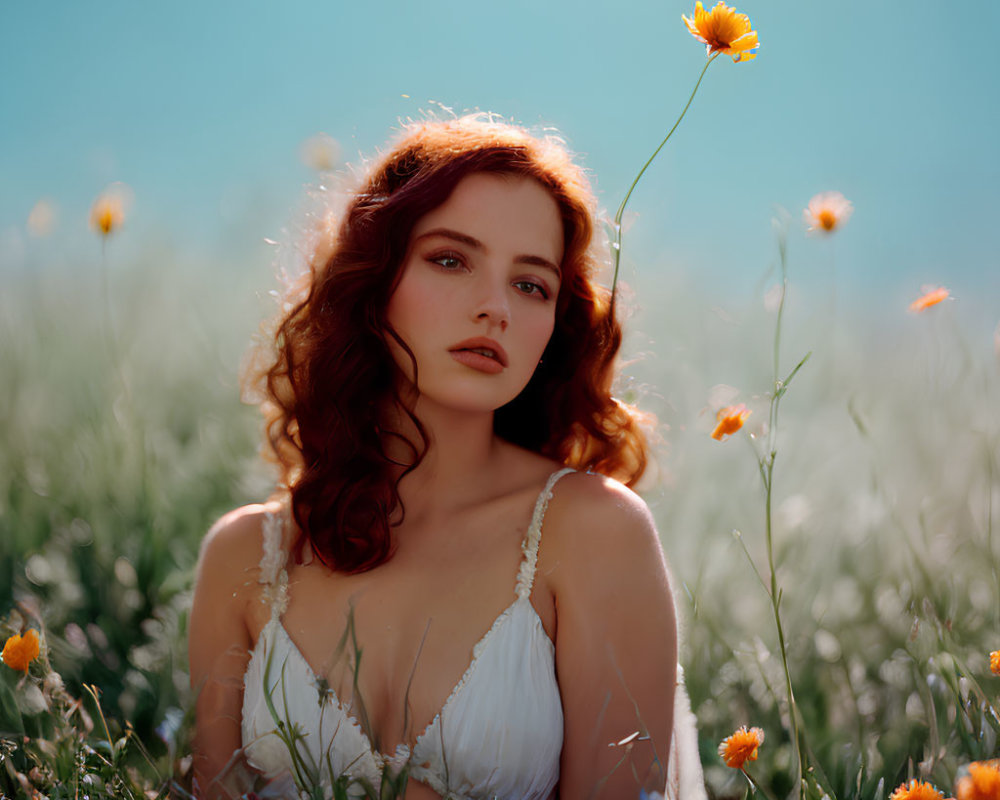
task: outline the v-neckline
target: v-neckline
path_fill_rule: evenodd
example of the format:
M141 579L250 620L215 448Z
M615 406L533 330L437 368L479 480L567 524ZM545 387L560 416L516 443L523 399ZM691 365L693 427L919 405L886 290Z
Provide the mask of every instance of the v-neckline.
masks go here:
M380 768L388 760L399 757L401 749L408 755L415 751L436 725L473 673L492 634L508 619L521 601L528 605L533 624L537 626L554 652L555 646L545 629L538 612L530 601L536 567L537 553L543 518L555 484L563 475L574 472L573 468L564 467L551 474L536 499L529 526L521 545L523 556L517 575L514 600L498 614L486 632L472 645L470 662L439 710L414 741L412 750L403 741L397 745L394 754L388 754L375 749L360 723L348 710L332 688L328 690L328 699L360 735L367 749ZM279 539L271 539L265 526L265 552L262 564L267 560L271 578L260 580L276 590L276 596L271 598L272 616L261 632L250 656L256 658L267 627L276 627L287 642L290 652L296 656L305 670L307 678L319 685L322 681L310 664L283 624L281 616L287 603L287 574L284 568L284 559L278 557ZM270 554L268 547L277 548Z
M412 749L404 741L397 744L392 754L374 748L367 733L358 720L347 708L332 687L328 691L328 702L332 703L362 738L367 749L380 767L386 762L400 755L401 750L408 755L416 751L421 743L438 723L457 695L464 687L473 673L492 634L511 616L519 603L527 603L534 623L541 627L547 641L555 648L528 596L517 596L505 609L500 612L486 631L471 648L471 658L461 677L452 688L440 709L413 741ZM310 664L287 630L279 617L273 616L265 626L254 648L254 655L264 638L264 631L268 627L275 627L285 639L289 650L300 662L310 679L318 685L323 681Z

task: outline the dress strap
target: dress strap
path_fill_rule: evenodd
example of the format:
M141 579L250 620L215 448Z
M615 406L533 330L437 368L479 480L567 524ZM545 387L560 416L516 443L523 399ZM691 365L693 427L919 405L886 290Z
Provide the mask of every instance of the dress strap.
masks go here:
M573 468L567 467L557 471L551 475L536 502L529 528L522 543L521 548L524 555L518 574L515 591L518 598L525 598L531 595L543 520L556 482L565 475L575 471Z
M287 593L288 576L285 567L288 553L282 546L284 516L282 512L276 512L268 510L265 515L262 527L263 553L260 563L259 583L263 584L262 601L270 606L272 619L280 619L286 609L288 600Z

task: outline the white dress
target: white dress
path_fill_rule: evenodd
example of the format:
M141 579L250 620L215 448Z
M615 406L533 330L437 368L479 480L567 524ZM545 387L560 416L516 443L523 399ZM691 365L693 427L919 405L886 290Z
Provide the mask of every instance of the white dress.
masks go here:
M572 469L554 472L539 496L522 547L524 556L517 576L513 600L474 647L468 667L439 712L409 748L401 744L392 755L378 752L345 704L313 672L281 623L281 615L287 603L287 577L280 516L270 514L264 524L264 550L260 578L272 612L253 649L244 680L242 735L245 756L249 764L270 778L295 770L323 788L329 798L336 778L347 775L356 781L348 788L349 797L363 797L362 779L378 790L385 765L397 771L408 761L410 778L424 783L448 800L548 800L555 796L563 734L563 713L555 669L555 649L530 601L543 519L555 482ZM674 740L668 770L668 797L695 800L704 797L694 726L682 683L678 683ZM298 736L295 757L279 734L294 727Z

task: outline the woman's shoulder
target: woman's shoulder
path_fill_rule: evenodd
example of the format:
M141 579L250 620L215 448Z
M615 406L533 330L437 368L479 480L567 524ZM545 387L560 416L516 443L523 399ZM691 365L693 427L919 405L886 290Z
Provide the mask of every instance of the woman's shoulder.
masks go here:
M565 631L567 620L574 619L582 626L589 629L620 625L622 611L641 607L658 619L668 619L672 604L666 560L652 514L646 503L630 488L607 476L578 472L564 476L557 485L545 517L539 568L562 610L559 627Z
M663 552L652 514L648 506L635 492L616 480L599 474L576 472L564 476L556 485L545 516L543 540L553 562L564 567L563 573L589 573L594 569L625 574L652 559L662 564Z
M232 510L220 517L209 529L203 538L199 560L199 573L209 568L217 579L226 575L244 580L245 572L259 565L264 553L264 532L269 520L284 518L283 507L279 502L273 501L267 503L246 505ZM288 526L281 526L281 545L287 548Z
M588 472L576 472L565 475L557 484L550 502L554 527L571 529L574 536L583 535L598 537L623 530L633 530L636 535L655 534L655 525L649 508L639 495L615 479L599 474Z

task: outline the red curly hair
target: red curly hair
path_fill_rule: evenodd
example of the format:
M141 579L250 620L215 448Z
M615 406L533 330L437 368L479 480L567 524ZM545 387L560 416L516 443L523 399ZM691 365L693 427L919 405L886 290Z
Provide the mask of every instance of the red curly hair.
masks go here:
M647 465L648 447L640 426L647 416L611 396L615 359L623 337L609 292L594 282L594 199L583 171L572 163L561 143L552 137L536 138L520 128L477 116L409 124L393 148L371 167L340 220L337 234L320 246L292 301L275 321L265 364L247 379L264 390L265 437L269 452L280 467L280 485L290 493L292 513L301 533L327 567L344 572L361 572L382 564L392 555L390 520L403 510L397 487L400 479L420 462L429 444L422 425L399 394L398 368L387 343L389 336L402 343L386 321L386 308L399 278L413 227L422 216L444 203L463 177L480 172L533 178L549 191L559 207L564 233L563 279L557 303L554 330L533 377L517 397L494 413L494 431L503 439L577 469L594 471L634 485ZM420 443L386 427L386 404L394 404L409 415L421 437ZM404 440L412 456L401 464L387 454L390 439Z

